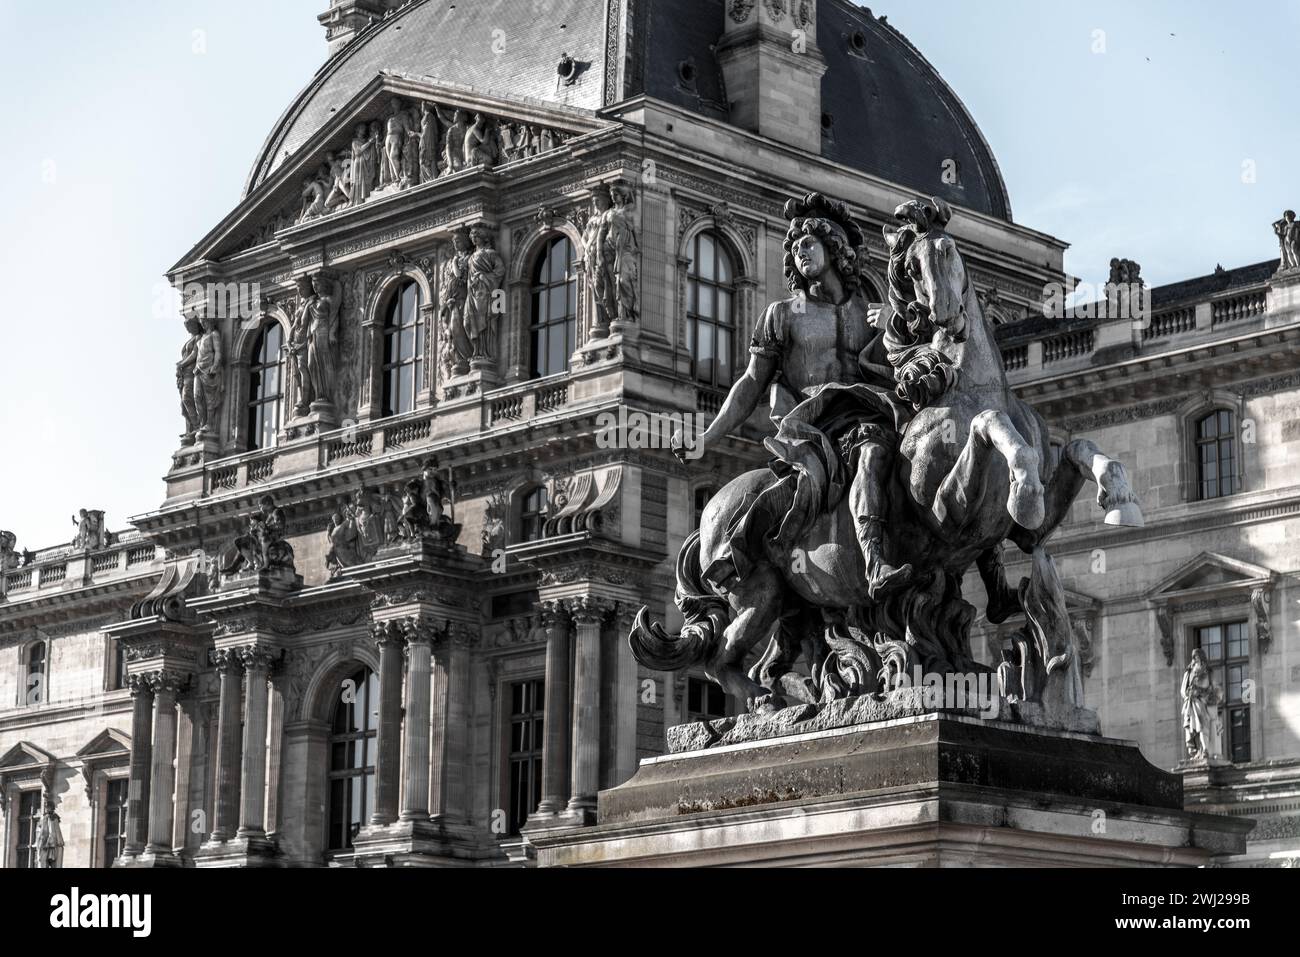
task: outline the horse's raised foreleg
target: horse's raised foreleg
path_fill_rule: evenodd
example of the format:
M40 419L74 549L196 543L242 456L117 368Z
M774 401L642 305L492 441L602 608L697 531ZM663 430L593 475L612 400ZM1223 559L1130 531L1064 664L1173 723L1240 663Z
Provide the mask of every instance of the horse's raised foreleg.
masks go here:
M769 639L781 616L786 585L778 572L768 564L756 568L728 594L728 600L734 613L733 620L725 630L721 650L705 665L706 675L744 703L751 712L767 712L781 710L785 702L774 689L767 688L750 678L745 669L746 656L760 642Z
M1010 481L1007 511L1020 527L1034 529L1043 524L1045 514L1044 491L1040 476L1041 459L1037 451L1028 444L1006 413L989 409L977 415L972 422L967 443L953 468L942 482L932 507L935 518L951 527L962 528L970 521L972 510L978 508L984 493L986 478L996 456L1005 461Z
M1079 439L1067 444L1062 452L1061 463L1050 478L1045 496L1046 510L1043 522L1033 529L1019 524L1010 535L1011 540L1027 554L1047 539L1066 518L1071 507L1089 480L1098 486L1097 504L1106 512L1106 524L1141 528L1144 524L1142 513L1123 465L1105 454L1091 440Z

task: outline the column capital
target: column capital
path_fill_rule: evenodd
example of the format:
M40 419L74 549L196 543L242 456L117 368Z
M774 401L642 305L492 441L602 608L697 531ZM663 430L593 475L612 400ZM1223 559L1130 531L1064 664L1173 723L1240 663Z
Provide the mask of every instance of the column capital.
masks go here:
M564 604L568 614L574 622L580 625L601 625L612 616L617 606L615 602L595 596L585 595L565 600Z
M403 620L398 619L373 623L371 630L371 638L382 651L386 648L395 648L400 650L406 642L406 635L403 626Z
M186 690L189 686L191 679L190 675L172 671L160 671L143 676L155 696L168 695L174 697Z
M152 696L154 691L150 680L151 676L146 674L130 674L127 679L128 686L130 693L133 698L144 696Z
M542 602L540 606L543 626L549 629L566 626L570 620L570 616L565 600L548 600Z
M220 649L212 649L209 653L209 661L218 672L238 674L243 670L243 659L240 648L222 648Z
M251 673L260 671L265 674L269 674L278 658L265 648L254 645L240 648L232 649L238 657L246 672Z

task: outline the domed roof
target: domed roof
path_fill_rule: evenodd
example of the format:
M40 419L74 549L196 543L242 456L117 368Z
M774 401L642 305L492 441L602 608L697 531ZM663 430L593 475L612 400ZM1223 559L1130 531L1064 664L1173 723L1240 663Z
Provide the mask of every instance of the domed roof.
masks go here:
M484 94L592 112L620 100L643 94L725 121L730 112L714 48L725 30L726 0L661 0L635 5L631 28L607 21L607 0L414 0L366 30L328 61L285 113L264 146L246 187L251 192L378 75L384 73L434 81ZM822 155L831 160L973 210L1010 220L1010 203L996 160L973 119L943 79L898 31L847 0L820 0L816 41L827 61L822 108L829 126L823 137ZM567 84L556 71L566 53L579 65L575 81ZM943 183L946 162L956 161L959 183ZM690 83L682 80L682 64L695 66ZM620 35L628 36L626 49L621 51Z

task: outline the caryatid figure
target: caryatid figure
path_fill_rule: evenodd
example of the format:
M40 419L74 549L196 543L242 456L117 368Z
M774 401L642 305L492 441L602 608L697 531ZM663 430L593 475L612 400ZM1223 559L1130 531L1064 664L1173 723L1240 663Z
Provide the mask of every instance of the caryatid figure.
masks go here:
M304 275L297 278L298 300L294 309L289 338L288 357L291 375L295 386L295 415L306 416L316 396L308 369L308 359L312 309L315 298L311 276Z
M473 348L466 333L465 313L469 289L470 261L473 249L469 231L461 228L453 234L453 251L443 269L440 312L443 335L443 364L454 374L464 374L469 371L469 363L473 354Z
M177 386L181 401L181 409L185 424L185 441L190 441L199 428L199 418L195 403L195 391L194 376L197 359L198 342L202 333L202 327L197 318L192 317L185 319L185 327L190 336L183 347L180 360L177 366Z
M608 230L606 240L606 254L609 258L617 306L617 320L634 324L639 319L639 271L640 249L636 220L635 197L632 188L626 184L620 183L611 188L613 208L608 216Z
M440 127L437 110L426 102L421 104L419 143L419 182L426 183L435 180L438 175L438 162Z
M308 307L310 322L308 334L307 368L315 403L332 403L335 383L339 317L341 306L341 293L340 284L322 271L311 278L313 297Z
M469 264L469 285L465 313L465 330L472 348L472 359L487 360L496 358L496 327L498 316L498 294L502 288L506 273L506 264L496 249L492 231L485 224L473 227L470 236L474 249Z
M592 197L593 209L584 231L583 242L585 259L584 268L595 302L595 319L592 329L592 338L603 338L608 333L611 320L610 307L611 269L605 255L605 239L608 229L608 215L613 205L608 186L601 184L593 188Z
M224 367L225 359L221 336L215 317L203 316L200 321L202 330L196 345L194 380L194 398L199 427L195 435L196 442L204 436L217 436L219 417L224 395Z

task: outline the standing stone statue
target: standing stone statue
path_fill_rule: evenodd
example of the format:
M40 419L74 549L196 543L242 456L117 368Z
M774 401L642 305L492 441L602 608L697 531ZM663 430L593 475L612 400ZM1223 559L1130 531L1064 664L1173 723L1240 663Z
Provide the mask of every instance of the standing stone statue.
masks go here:
M36 840L37 864L38 869L62 869L65 843L61 830L60 817L54 809L52 801L46 798L44 802L44 812L40 821Z
M497 293L502 289L506 272L506 264L495 248L493 232L486 226L481 224L472 228L470 236L474 249L469 264L468 291L465 312L465 331L472 349L472 360L488 361L496 358Z
M1300 269L1300 225L1297 221L1296 211L1288 210L1283 215L1282 219L1274 224L1274 230L1280 242L1281 262L1280 269L1284 271L1289 270Z
M332 577L345 569L362 564L357 547L358 531L350 502L342 501L332 514L327 527L327 536L330 546L326 556L326 567Z
M198 343L202 333L201 323L195 318L191 317L185 320L185 327L189 337L182 349L181 357L177 366L176 381L181 400L181 409L185 424L184 441L189 442L199 428L199 417L195 402L195 389L194 376L197 359Z
M608 216L607 251L612 271L617 309L617 318L620 322L635 323L639 318L639 270L640 248L636 221L635 198L633 189L625 183L620 183L611 188L613 207Z
M1217 713L1221 698L1219 689L1213 684L1210 670L1201 649L1197 648L1192 653L1192 657L1181 681L1182 717L1188 759L1203 760L1221 757L1222 728Z
M592 212L584 231L583 241L585 260L584 267L593 295L595 306L595 313L591 336L592 340L607 337L612 316L610 310L611 269L605 255L605 238L608 228L608 215L612 207L612 200L608 186L601 184L592 190Z
M196 345L194 384L195 405L198 419L198 428L193 439L198 443L205 437L216 437L219 431L218 422L225 391L224 374L225 360L221 336L215 317L205 316L200 319L202 330Z
M444 157L444 176L459 172L465 167L465 145L468 128L468 114L463 109L456 109L452 114L447 114L435 106L440 120L447 128Z
M307 368L314 404L332 404L335 384L339 318L342 301L341 283L323 272L311 277L313 296L307 307L310 324L308 333Z
M302 417L308 415L315 395L308 369L308 360L312 307L315 300L312 278L306 274L297 278L298 299L293 312L287 353L290 372L295 388L295 416Z
M438 158L440 134L440 125L436 107L424 101L421 106L418 154L419 158L419 182L424 183L431 182L438 177Z
M385 133L383 141L383 154L380 162L379 175L379 187L402 186L404 160L409 136L414 132L414 122L410 114L403 109L401 100L395 97L390 101L389 112L385 122Z
M368 124L362 123L357 126L351 148L348 195L351 207L362 206L367 200L374 186L377 172L377 157L378 141Z
M468 372L473 350L466 332L465 315L469 289L470 265L473 248L469 230L459 228L453 235L453 251L443 269L440 312L443 336L442 353L444 370L450 375L462 375Z

